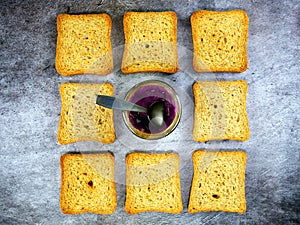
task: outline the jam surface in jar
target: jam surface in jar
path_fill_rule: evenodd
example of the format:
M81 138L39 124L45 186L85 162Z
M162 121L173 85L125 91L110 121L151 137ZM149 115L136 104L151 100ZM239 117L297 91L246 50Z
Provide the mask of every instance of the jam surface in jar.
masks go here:
M168 91L164 88L159 86L151 85L149 86L144 86L138 89L129 100L131 102L149 109L154 103L158 102L162 102L164 107L163 114L163 125L159 127L156 126L151 123L148 113L136 112L129 112L129 120L132 125L137 129L145 133L152 134L163 132L166 129L171 125L176 115L177 109L176 105L172 97Z

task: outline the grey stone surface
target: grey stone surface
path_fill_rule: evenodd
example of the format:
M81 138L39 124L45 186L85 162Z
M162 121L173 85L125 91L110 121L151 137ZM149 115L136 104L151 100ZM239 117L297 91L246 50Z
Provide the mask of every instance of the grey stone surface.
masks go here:
M0 224L7 224L299 224L300 200L299 188L300 110L299 104L300 92L300 55L299 0L257 1L228 0L216 1L140 1L102 0L78 1L74 0L26 1L1 0L0 5L0 57L1 61L0 68L0 147ZM59 85L64 82L101 82L108 81L115 85L117 96L122 97L131 86L140 81L152 78L163 80L177 87L184 106L182 119L177 129L163 140L150 142L137 139L127 132L121 120L121 113L115 113L117 140L111 145L89 142L60 146L56 140L60 109ZM196 74L192 71L190 58L192 49L191 30L189 19L192 12L201 9L223 10L234 9L245 9L250 19L248 51L249 67L246 72L239 74L224 73L214 74ZM182 70L174 75L156 74L137 74L124 76L120 72L120 59L124 41L122 23L122 15L129 10L140 11L151 11L174 10L178 16L178 44L181 50ZM125 199L124 170L125 154L133 150L176 150L181 156L181 180L184 209L180 215L172 215L160 213L146 213L138 215L127 215L123 208ZM91 13L105 12L111 15L113 22L112 39L115 55L115 71L110 76L102 77L89 75L69 77L59 76L55 69L56 25L55 20L58 13ZM248 156L246 176L247 213L242 215L233 213L215 212L200 213L193 215L187 214L187 206L192 174L191 153L197 149L244 149ZM93 214L73 215L62 215L59 205L60 174L59 159L62 154L71 151L101 151L110 149L116 156L116 174L118 197L118 207L113 215L97 215ZM194 81L199 80L224 80L245 79L249 85L247 107L251 136L248 142L225 141L202 143L196 143L192 140L191 129L193 122L193 98L191 87Z

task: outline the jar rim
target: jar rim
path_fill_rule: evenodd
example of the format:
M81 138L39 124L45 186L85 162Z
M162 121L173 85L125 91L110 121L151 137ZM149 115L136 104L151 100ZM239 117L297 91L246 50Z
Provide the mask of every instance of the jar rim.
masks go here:
M175 116L172 122L167 128L160 132L156 133L147 133L140 130L135 127L134 127L129 118L129 113L131 113L127 111L123 111L123 120L128 129L136 136L142 138L142 139L153 140L162 138L170 134L176 128L179 123L181 116L182 110L180 101L179 97L173 87L172 87L167 83L163 81L157 80L146 80L135 85L128 91L125 97L125 100L129 101L132 96L141 88L147 86L156 86L164 88L172 98L174 101L176 109Z

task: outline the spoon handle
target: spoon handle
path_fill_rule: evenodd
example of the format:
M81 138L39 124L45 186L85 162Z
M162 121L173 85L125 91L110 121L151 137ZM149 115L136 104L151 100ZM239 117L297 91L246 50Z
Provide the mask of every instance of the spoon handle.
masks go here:
M103 95L97 95L96 100L96 104L103 106L107 108L115 109L117 110L128 111L143 112L147 112L147 109L143 107L127 101L115 98L115 97Z

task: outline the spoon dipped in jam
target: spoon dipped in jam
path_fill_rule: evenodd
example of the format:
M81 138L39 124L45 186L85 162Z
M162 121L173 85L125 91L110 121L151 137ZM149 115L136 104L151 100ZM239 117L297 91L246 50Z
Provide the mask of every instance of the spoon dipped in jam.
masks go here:
M116 98L111 96L101 95L97 95L96 98L96 104L107 108L125 111L136 112L147 113L147 117L152 125L159 128L160 127L164 124L164 113L165 107L163 103L164 102L159 101L152 103L148 109L139 105L133 103L128 101Z

